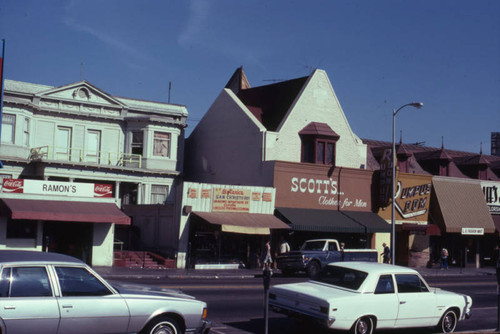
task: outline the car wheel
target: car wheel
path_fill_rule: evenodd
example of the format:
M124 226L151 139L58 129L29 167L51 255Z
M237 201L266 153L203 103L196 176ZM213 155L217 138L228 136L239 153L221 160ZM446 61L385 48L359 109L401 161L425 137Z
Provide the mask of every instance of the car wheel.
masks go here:
M313 261L309 263L307 267L307 273L309 277L313 279L317 278L320 272L320 266L317 262Z
M374 329L373 321L372 318L368 317L362 317L357 320L356 321L351 331L354 334L372 334Z
M162 316L154 319L150 321L141 333L142 334L183 334L181 328L175 320L167 316Z
M438 330L443 333L450 333L454 332L455 329L457 324L457 314L455 311L451 310L447 310L442 317L440 321L438 326Z

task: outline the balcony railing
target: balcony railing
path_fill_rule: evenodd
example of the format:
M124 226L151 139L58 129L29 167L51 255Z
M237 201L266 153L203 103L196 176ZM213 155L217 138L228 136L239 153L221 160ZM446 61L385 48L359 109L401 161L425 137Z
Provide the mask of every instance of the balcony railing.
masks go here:
M89 151L81 149L62 147L41 146L41 147L32 148L30 151L29 161L35 161L52 160L83 163L92 163L104 165L129 167L138 168L142 168L142 155L117 152Z

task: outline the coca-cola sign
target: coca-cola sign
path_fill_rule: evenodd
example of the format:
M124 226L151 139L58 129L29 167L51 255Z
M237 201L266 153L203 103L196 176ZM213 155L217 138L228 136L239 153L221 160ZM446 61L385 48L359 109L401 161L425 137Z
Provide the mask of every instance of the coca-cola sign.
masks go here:
M94 187L94 197L112 197L112 185L106 184L95 184Z
M23 193L24 187L24 180L20 179L12 179L6 178L8 179L3 179L3 181L2 192L7 193Z
M60 182L40 180L8 179L4 179L1 192L4 193L19 193L41 195L59 196L80 197L113 197L113 186L108 184L77 183L75 182Z

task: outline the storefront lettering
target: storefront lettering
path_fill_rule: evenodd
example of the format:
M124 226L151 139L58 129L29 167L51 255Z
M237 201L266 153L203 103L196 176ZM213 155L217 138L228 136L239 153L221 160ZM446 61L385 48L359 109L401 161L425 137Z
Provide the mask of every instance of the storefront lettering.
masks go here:
M489 204L500 204L500 200L498 192L498 188L495 186L486 186L484 187L483 188L483 192L485 196L486 202Z
M368 205L367 202L360 199L350 200L349 198L345 198L340 204L341 209L344 209L352 207L361 208L367 208ZM339 201L335 198L329 198L326 196L320 196L318 202L319 205L324 206L339 206Z
M396 202L396 209L404 219L406 219L422 215L427 213L427 208L429 196L431 189L431 183L419 185L403 188L401 182L398 182L397 187L397 192L395 197L405 201L401 203Z
M305 192L313 193L329 195L333 195L337 194L338 190L337 185L337 181L331 179L310 179L304 178L292 177L291 182L291 191L295 193L296 192L307 193Z
M42 189L43 192L62 193L76 193L76 186L72 185L53 185L43 184Z
M401 199L411 198L417 196L423 196L429 194L431 189L431 184L429 183L430 184L426 184L409 187L403 189L401 195Z

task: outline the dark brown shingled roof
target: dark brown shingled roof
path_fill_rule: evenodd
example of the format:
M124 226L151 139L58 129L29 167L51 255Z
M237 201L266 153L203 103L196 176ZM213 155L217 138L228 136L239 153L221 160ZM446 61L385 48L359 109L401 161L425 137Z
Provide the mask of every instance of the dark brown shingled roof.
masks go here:
M299 132L299 135L310 135L317 136L332 137L337 139L341 137L338 134L334 132L328 124L319 122L311 122Z
M303 77L297 79L289 80L274 84L245 89L241 89L237 95L239 99L244 103L261 122L268 131L276 131L279 126L309 77ZM260 114L260 118L256 116L256 111Z

